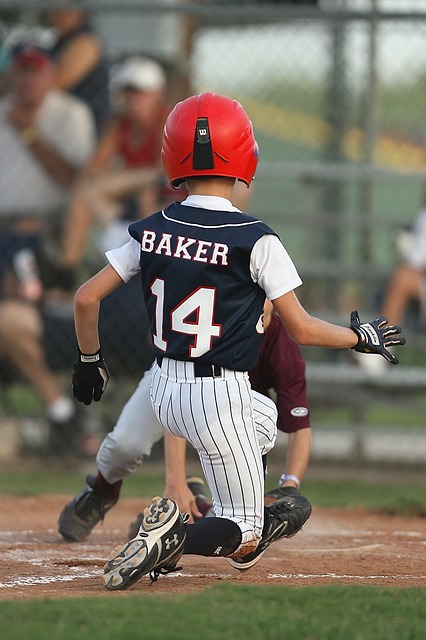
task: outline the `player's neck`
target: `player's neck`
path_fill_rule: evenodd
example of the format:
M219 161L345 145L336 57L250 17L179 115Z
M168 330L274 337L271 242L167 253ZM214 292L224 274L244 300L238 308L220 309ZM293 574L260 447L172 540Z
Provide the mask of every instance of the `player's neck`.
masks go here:
M187 181L188 190L190 195L201 195L221 197L230 200L232 199L232 193L235 182L234 179L218 177L220 178L203 179L199 180L195 179L191 179Z

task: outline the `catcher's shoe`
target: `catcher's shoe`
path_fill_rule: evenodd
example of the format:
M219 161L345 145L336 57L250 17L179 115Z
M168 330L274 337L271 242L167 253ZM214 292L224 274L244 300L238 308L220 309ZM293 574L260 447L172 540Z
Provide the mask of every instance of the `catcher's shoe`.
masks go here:
M109 590L122 590L128 588L145 575L149 574L154 582L160 574L177 570L177 563L182 555L186 534L185 517L180 516L176 502L169 499L156 497L144 511L142 522L138 534L131 540L113 550L110 560L104 566L103 584Z
M86 479L87 485L65 506L60 514L58 522L58 530L65 540L69 542L79 542L87 537L98 522L102 521L106 513L116 504L118 497L114 498L108 498L101 494L93 488L94 476L88 475Z
M262 537L256 550L238 559L227 558L230 565L235 568L241 570L247 570L256 564L268 546L273 542L283 537L291 537L299 531L310 516L312 508L308 500L300 494L296 494L283 497L265 507L265 519L263 528Z
M287 496L297 494L301 492L296 487L288 486L278 486L278 487L266 493L265 492L264 501L265 506L267 506L279 499Z
M141 513L138 513L134 521L130 523L127 536L128 540L131 540L136 537L138 533L143 520L144 515L141 511Z

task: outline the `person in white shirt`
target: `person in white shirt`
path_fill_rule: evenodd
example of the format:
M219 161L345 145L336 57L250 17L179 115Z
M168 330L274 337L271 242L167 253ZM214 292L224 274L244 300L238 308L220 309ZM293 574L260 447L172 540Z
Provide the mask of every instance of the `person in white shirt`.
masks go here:
M74 418L75 406L70 397L65 394L47 363L43 345L43 319L38 304L43 296L43 279L38 272L35 256L46 237L59 232L75 178L92 155L95 144L95 127L93 117L88 107L78 99L54 88L54 64L47 51L30 42L24 42L12 50L8 79L10 92L0 100L0 261L0 358L10 361L37 392L45 406L51 425L51 443L54 453L66 452L72 449L64 434L71 439L74 429L69 425Z
M426 262L426 208L422 207L418 213L402 252L402 259L393 272L389 281L382 306L383 313L394 323L399 324L404 321L409 305L413 302L418 305L418 325L424 325L426 314L426 289L425 284Z

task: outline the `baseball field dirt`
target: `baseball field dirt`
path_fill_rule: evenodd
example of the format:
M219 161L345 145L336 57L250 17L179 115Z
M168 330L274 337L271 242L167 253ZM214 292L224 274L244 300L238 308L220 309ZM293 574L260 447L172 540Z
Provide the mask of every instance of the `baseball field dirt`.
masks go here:
M271 546L256 566L246 572L239 572L231 568L225 559L184 556L181 562L182 568L177 572L161 577L152 585L149 577L144 577L129 590L163 593L184 593L202 589L220 581L253 584L311 585L336 584L377 585L402 588L426 586L426 519L419 517L404 517L378 514L359 509L329 509L314 506L313 514L301 532L291 539L282 539ZM1 563L0 586L0 599L24 599L90 596L123 597L123 592L109 592L102 585L101 578L104 564L114 547L126 540L128 526L138 512L149 503L149 499L123 498L83 543L65 543L56 529L58 515L66 501L73 496L49 495L22 497L1 495L2 507L0 541Z

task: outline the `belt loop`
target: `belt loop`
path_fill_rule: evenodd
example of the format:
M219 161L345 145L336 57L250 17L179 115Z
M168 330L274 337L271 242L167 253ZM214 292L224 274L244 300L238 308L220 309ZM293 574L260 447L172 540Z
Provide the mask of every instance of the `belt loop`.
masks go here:
M212 365L212 376L213 378L217 378L222 376L222 369L220 366L216 365Z

